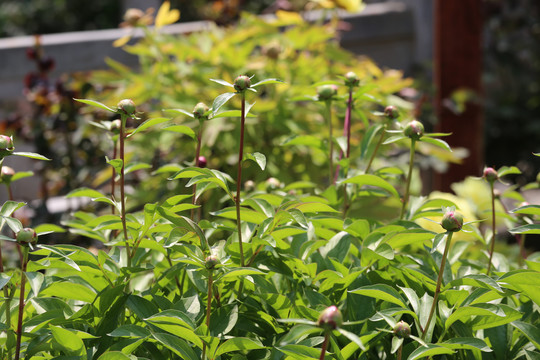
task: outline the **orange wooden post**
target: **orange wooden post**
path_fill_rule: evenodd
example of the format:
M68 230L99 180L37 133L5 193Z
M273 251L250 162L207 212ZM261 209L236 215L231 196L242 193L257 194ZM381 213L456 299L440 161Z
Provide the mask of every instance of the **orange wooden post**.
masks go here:
M436 127L437 132L450 132L454 134L444 139L453 147L463 147L469 149L469 155L461 165L451 164L447 173L434 175L434 188L448 192L452 183L463 180L466 176L480 176L484 163L484 126L482 105L477 102L468 102L465 111L457 115L444 105L443 99L449 99L454 91L461 89L472 90L480 99L482 94L481 74L482 70L482 48L481 44L482 24L482 0L436 0L435 8L434 65L434 80L436 88L435 108L439 121Z

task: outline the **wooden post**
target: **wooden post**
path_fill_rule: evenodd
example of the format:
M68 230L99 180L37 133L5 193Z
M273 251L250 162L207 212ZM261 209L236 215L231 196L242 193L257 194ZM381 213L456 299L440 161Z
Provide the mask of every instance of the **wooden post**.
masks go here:
M484 132L483 109L479 102L467 102L465 111L460 114L456 114L445 105L445 99L449 99L456 90L465 89L473 91L477 98L481 100L482 94L481 74L482 70L482 48L481 44L482 24L482 0L436 0L435 9L434 72L434 80L436 89L435 108L439 121L436 127L437 132L450 132L454 134L444 139L454 148L463 147L468 149L469 155L461 165L451 164L448 171L443 174L436 174L434 180L434 188L443 191L449 191L452 183L463 180L466 176L480 176L484 163Z

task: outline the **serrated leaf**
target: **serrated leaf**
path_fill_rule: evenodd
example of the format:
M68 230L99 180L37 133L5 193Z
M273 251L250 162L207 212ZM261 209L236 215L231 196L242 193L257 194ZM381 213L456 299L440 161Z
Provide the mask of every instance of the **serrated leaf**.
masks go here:
M116 110L109 107L97 101L86 99L73 99L75 100L82 103L96 107L100 108L107 111L115 113L117 112Z
M29 152L14 152L10 155L20 156L34 159L48 161L52 160L40 154Z
M249 153L245 155L245 160L251 160L258 164L262 171L263 170L264 172L266 165L266 157L262 153L256 152L254 153Z

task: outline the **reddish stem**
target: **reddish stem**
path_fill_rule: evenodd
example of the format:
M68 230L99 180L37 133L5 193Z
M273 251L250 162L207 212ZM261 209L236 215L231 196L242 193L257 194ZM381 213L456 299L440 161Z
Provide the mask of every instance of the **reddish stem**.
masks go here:
M487 270L487 274L489 277L491 269L492 265L492 261L494 250L496 231L496 224L495 205L495 201L494 186L493 182L490 183L491 195L492 219L492 237L490 246L489 257L489 261Z
M321 354L319 360L324 360L325 355L328 345L330 333L328 330L326 333L325 331L325 335L321 350Z
M236 199L235 200L237 220L238 238L239 242L241 266L244 267L244 259L242 239L241 226L240 203L240 197L242 178L242 168L243 152L244 136L245 114L245 94L246 93L242 92L241 109L241 126L239 155L238 162L237 185Z
M27 259L28 261L27 249L21 250L20 245L16 244L19 252L21 264L21 279L19 299L19 311L18 315L17 336L16 343L15 360L18 360L20 357L20 353L22 334L22 328L24 307L25 293L25 287L26 279L25 275L27 267Z
M125 190L125 178L124 174L125 166L124 141L125 126L127 118L122 115L120 130L120 158L122 161L120 176L121 215L124 236L127 254L128 267L132 266L131 265L131 259L132 255L130 247L128 240L128 236L126 219Z

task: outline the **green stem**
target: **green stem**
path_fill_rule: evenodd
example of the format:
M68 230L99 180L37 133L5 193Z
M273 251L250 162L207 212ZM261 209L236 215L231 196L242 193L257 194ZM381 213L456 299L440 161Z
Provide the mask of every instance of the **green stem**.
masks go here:
M244 258L242 238L241 224L240 205L240 198L242 179L242 168L243 152L244 136L245 114L245 92L241 92L242 97L241 102L241 126L239 154L238 162L237 183L237 189L235 201L236 208L237 222L238 238L240 250L240 258L241 266L244 267Z
M111 187L111 195L113 200L115 200L115 183L116 171L113 166L112 170ZM117 156L117 141L114 141L113 144L113 158L114 160ZM112 210L112 214L115 214L116 208L114 204L112 205L111 206Z
M438 298L440 291L446 260L449 251L451 240L454 232L447 232L447 238L440 267L434 296L433 301L427 321L422 333L421 339L424 340L428 330L434 314L437 303Z
M410 186L414 164L415 146L416 141L413 139L411 139L410 155L409 164L409 169L407 178L406 183L406 188L404 196L402 202L402 206L401 210L400 219L403 220L408 201L409 200Z
M120 158L122 161L120 176L121 217L126 248L127 256L127 261L128 267L130 267L133 254L131 252L128 236L127 227L126 215L125 192L125 178L124 174L125 166L124 142L125 128L127 120L127 116L121 115L120 139Z
M324 103L326 104L327 116L327 123L329 134L329 140L328 138L329 144L329 184L335 184L335 180L333 176L333 134L332 119L332 115L331 100L328 100Z
M366 174L369 173L372 163L380 147L381 146L385 136L386 125L384 125L381 130L381 134L374 150L370 158L366 168L365 171Z
M208 285L208 297L207 301L206 318L206 325L209 330L211 311L212 292L213 284L213 270L209 270ZM204 359L206 354L206 345L203 341L202 359Z
M489 253L489 261L487 269L487 275L489 276L491 271L492 265L492 261L494 250L495 241L496 233L496 222L495 203L494 184L492 181L490 184L491 195L492 225L492 235Z
M518 240L519 238L519 265L522 266L525 259L526 259L525 244L526 234L520 234Z
M319 360L324 360L325 355L328 345L330 335L330 331L326 331L325 334L325 335L321 350L321 354Z
M199 167L200 165L200 161L199 161L201 145L202 133L203 129L202 128L203 122L199 120L199 131L197 137L197 143L195 159L195 167ZM196 205L196 196L197 184L193 184L192 201L192 205ZM194 208L192 209L191 210L191 220L195 222L195 208Z
M16 343L15 360L18 360L20 357L21 343L23 329L22 331L23 316L25 301L25 289L26 277L25 275L27 267L28 257L28 247L22 247L21 251L21 246L17 244L20 256L21 264L21 278L19 300L19 310L18 314L17 335Z

